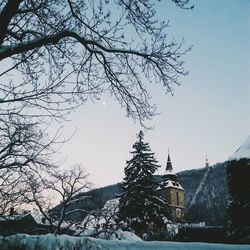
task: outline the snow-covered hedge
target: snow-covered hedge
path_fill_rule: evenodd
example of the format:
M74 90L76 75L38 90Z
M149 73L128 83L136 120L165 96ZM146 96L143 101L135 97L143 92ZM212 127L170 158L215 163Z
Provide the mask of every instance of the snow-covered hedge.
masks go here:
M233 245L219 244L197 243L189 243L167 242L160 242L154 241L150 242L140 241L135 241L131 238L132 239L127 238L126 240L104 240L91 238L79 237L74 237L65 235L55 236L50 234L46 235L34 236L22 234L15 235L6 237L0 236L0 249L3 250L17 249L24 250L79 250L108 250L106 249L113 250L128 250L126 249L135 250L147 249L154 250L202 250L246 250L250 250L250 245Z

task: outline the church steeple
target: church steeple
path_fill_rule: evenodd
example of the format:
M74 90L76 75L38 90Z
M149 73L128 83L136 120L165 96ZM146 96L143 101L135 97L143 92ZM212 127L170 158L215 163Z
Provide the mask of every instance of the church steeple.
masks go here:
M166 174L168 171L171 172L173 171L172 163L171 162L169 150L168 151L168 156L166 166Z
M165 174L163 176L164 182L168 180L176 181L176 177L177 177L173 170L173 168L172 163L170 157L170 153L168 149L168 154L166 166L165 170Z

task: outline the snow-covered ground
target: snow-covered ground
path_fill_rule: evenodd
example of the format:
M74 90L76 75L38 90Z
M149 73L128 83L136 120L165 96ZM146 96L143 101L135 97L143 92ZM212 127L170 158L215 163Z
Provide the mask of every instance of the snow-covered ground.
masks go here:
M250 134L247 138L235 153L230 157L229 156L229 160L238 160L243 158L247 158L250 159Z
M197 243L190 243L168 242L156 242L158 241L147 242L136 239L129 234L122 240L106 240L96 239L88 237L74 237L65 235L55 236L50 234L46 235L40 235L33 236L22 234L15 235L6 237L0 236L0 249L3 250L17 249L38 250L91 250L117 250L115 249L124 250L139 250L143 249L156 250L212 250L250 250L250 245L237 245L219 244Z

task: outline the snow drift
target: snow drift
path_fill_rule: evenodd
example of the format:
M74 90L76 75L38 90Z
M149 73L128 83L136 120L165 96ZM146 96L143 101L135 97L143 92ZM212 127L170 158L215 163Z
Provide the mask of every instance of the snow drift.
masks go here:
M154 241L150 242L140 241L133 241L133 238L128 238L125 240L104 240L91 238L79 237L74 237L65 235L55 236L50 234L46 235L36 235L36 236L21 234L14 235L5 237L0 235L0 249L3 250L16 249L39 250L91 250L100 250L104 249L115 250L117 249L122 250L128 250L126 249L135 250L147 249L154 250L196 250L200 249L205 250L250 250L250 245L237 245L220 244L198 243L190 243L168 242L160 242Z

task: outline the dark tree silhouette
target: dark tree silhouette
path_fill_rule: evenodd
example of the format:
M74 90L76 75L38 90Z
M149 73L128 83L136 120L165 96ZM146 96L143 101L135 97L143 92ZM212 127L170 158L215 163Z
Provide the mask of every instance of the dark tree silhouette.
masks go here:
M241 242L249 243L250 239L250 181L250 159L241 159L239 160L233 160L228 162L227 170L228 186L228 199L227 212L228 216L227 229L227 234L229 241L238 243Z

